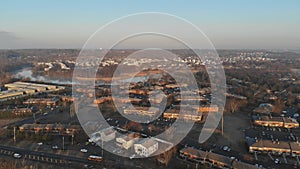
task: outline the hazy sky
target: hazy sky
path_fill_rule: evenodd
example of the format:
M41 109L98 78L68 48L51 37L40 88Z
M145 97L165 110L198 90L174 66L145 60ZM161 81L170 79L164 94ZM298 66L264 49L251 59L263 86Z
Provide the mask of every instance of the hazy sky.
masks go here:
M174 0L170 1L155 0L149 1L131 1L127 0L119 1L112 0L100 2L99 0L90 1L78 0L43 0L45 1L35 0L18 1L16 0L0 1L0 48L81 48L84 43L92 33L94 33L97 29L110 21L129 14L140 12L163 12L168 13L182 17L190 21L199 27L210 39L217 48L256 48L279 49L300 49L300 0L281 1L267 0L250 0L246 2L242 0L238 0L216 1L212 0L202 1L178 1Z

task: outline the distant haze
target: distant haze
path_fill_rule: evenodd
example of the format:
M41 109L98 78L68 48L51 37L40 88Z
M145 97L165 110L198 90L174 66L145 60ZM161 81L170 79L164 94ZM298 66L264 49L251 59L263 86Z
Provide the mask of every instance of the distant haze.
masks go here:
M275 1L267 0L241 1L237 0L227 1L142 1L88 1L79 0L75 2L71 1L36 1L32 0L24 1L18 1L12 0L1 2L0 9L0 49L15 48L81 48L90 35L95 32L98 28L113 20L126 15L139 12L160 12L169 13L186 19L198 26L210 39L217 49L252 49L256 48L263 49L299 49L300 35L300 17L299 13L300 1L295 0L287 1ZM139 41L128 46L128 48L142 48L147 46L147 42ZM156 44L168 48L172 48L177 47L172 43ZM153 24L164 24L154 22ZM119 29L126 29L125 26Z

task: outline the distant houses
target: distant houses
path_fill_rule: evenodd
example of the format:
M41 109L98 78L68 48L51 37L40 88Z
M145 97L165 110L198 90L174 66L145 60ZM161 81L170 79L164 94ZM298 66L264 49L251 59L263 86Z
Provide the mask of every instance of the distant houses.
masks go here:
M131 115L147 116L151 117L156 116L159 112L159 108L153 107L150 108L146 107L136 107L132 109L131 109L128 108L124 109L124 114Z
M18 116L23 115L29 115L33 113L32 109L28 108L16 108L12 109L4 109L0 110L0 113L7 112L14 114Z
M78 98L77 97L67 96L62 96L61 98L63 102L73 102L78 100Z
M226 92L226 97L230 97L242 100L247 100L247 97L238 95L237 94L227 93Z
M219 107L215 105L211 105L209 106L200 106L199 108L199 112L207 113L212 112L219 112Z

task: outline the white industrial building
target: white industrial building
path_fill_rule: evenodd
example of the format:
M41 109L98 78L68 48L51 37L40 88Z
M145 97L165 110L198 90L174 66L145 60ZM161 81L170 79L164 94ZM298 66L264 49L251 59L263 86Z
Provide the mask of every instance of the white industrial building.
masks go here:
M132 135L128 135L119 137L116 138L116 142L117 146L121 147L128 150L128 149L132 147L134 143L139 139L133 135L135 134L130 134Z
M140 141L135 144L134 143L134 147L135 153L139 155L144 157L148 157L152 154L156 152L158 149L158 143L155 139L151 138L146 138Z
M89 142L95 142L95 143L101 140L104 142L107 142L112 140L115 139L116 135L116 131L112 128L114 127L110 127L105 129L104 129L100 131L98 131L92 134L90 140L89 138Z

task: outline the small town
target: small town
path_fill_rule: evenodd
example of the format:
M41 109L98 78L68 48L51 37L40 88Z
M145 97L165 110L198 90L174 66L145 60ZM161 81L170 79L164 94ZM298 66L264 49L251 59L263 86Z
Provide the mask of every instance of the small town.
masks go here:
M35 1L31 0L21 1L2 1L0 8L0 169L285 169L300 168L300 30L299 1L192 1L92 1Z

